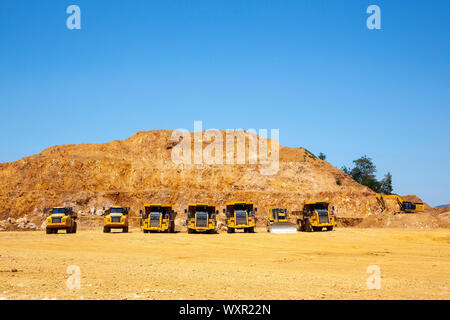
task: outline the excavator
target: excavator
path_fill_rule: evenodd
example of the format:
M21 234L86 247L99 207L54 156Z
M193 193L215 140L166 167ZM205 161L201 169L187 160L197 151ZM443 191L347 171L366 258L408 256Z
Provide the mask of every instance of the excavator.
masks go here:
M284 234L293 233L297 233L297 226L294 224L288 222L287 215L287 209L275 208L271 210L268 222L267 223L267 231L271 233Z
M378 202L382 208L383 212L381 213L385 213L387 211L387 207L385 202L384 199L395 199L399 205L401 211L405 213L412 213L421 212L425 210L425 208L424 203L418 203L420 202L415 203L407 201L404 201L401 196L394 194L389 195L385 195L378 193L377 192L376 197Z

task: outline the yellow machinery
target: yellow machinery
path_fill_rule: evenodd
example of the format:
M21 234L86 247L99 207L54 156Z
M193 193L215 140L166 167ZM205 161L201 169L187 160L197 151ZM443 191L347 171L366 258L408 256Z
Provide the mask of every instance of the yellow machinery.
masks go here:
M215 205L204 203L188 203L188 209L185 210L185 214L187 214L187 218L186 223L188 229L188 233L204 232L209 233L216 233L217 221L216 215L219 213L215 209Z
M275 208L271 210L268 222L267 223L267 231L273 233L296 233L297 229L296 225L289 222L287 214L287 209Z
M105 211L104 224L103 233L107 233L111 232L111 229L122 229L122 232L127 233L129 225L128 219L129 209L131 208L114 206Z
M376 194L376 199L377 197L378 202L382 208L384 214L387 210L387 207L384 201L384 199L395 199L399 205L401 211L407 213L413 213L420 212L424 211L425 208L424 203L415 203L407 201L404 201L400 196L395 194L389 195Z
M77 222L76 224L77 214L69 207L57 207L52 209L50 216L46 220L46 234L54 234L58 233L58 230L64 229L68 233L76 233L77 229Z
M177 214L172 208L172 204L144 204L144 211L140 210L141 216L141 228L144 233L160 232L173 233L175 232L175 218Z
M333 210L329 210L329 201L306 201L304 204L303 211L297 213L297 227L298 231L304 231L308 232L317 231L322 231L323 227L324 228L331 232L336 225L336 218Z
M257 208L254 208L252 202L231 202L226 204L226 209L223 210L226 216L227 233L234 233L236 229L242 229L246 232L254 233L255 231L256 221L255 212L257 212Z

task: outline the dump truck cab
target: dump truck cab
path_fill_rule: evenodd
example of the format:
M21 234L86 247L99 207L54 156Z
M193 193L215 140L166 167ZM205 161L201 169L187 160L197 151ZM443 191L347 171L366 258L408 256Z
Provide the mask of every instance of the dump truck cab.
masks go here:
M323 227L327 229L327 231L332 231L336 224L336 218L333 210L329 210L330 205L328 201L306 201L302 210L297 218L297 227L299 231L305 231L309 232L314 231L322 231Z
M145 204L143 212L141 209L141 228L144 233L163 232L175 233L175 218L177 214L172 208L172 204Z
M66 233L76 233L77 229L77 222L76 224L77 215L71 207L56 207L51 209L50 215L46 218L46 234L54 234L58 233L58 230L66 230Z
M257 212L257 208L254 207L252 202L231 202L226 204L226 209L223 210L226 216L227 233L234 233L236 229L242 229L246 232L255 233L256 221L255 213Z
M188 209L185 210L185 214L187 215L186 225L189 233L203 232L208 233L216 233L217 221L217 216L218 212L215 205L204 203L188 203Z
M111 232L111 229L122 229L122 232L126 233L128 232L129 222L128 217L130 208L126 207L114 206L105 211L103 233L107 233Z

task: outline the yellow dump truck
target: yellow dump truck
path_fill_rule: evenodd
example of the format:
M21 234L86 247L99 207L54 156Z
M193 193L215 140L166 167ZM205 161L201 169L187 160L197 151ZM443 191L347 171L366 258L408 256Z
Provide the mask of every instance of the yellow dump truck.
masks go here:
M171 204L144 204L144 211L140 210L141 216L141 220L140 224L142 229L144 233L162 232L171 233L175 233L175 220L177 213L173 210Z
M236 229L242 229L246 232L255 233L256 221L255 213L257 212L257 208L254 207L252 202L244 202L234 202L226 203L226 209L223 211L226 216L227 233L234 233Z
M328 201L306 201L304 204L303 210L297 213L297 230L300 231L312 232L313 231L322 231L324 227L328 231L332 231L336 224L336 218L333 210L329 210L330 205Z
M267 222L267 231L273 233L283 233L281 234L290 233L297 233L297 227L295 224L288 222L288 216L287 209L273 208L270 213L269 218Z
M50 214L46 221L46 234L54 234L58 233L58 230L66 230L66 233L76 233L77 229L77 225L76 218L77 220L77 215L71 207L57 207L52 209Z
M387 195L379 194L379 192L376 196L378 202L382 208L383 212L383 213L387 211L387 208L384 199L395 199L397 202L402 212L409 213L423 212L425 209L424 203L418 202L414 202L404 201L401 196L395 194Z
M204 203L188 203L188 209L184 210L187 217L186 224L188 232L189 233L205 232L206 233L216 233L217 221L217 213L215 205Z
M122 232L127 233L129 226L128 216L130 208L126 207L113 206L105 211L104 222L103 233L107 233L111 232L111 229L122 229Z

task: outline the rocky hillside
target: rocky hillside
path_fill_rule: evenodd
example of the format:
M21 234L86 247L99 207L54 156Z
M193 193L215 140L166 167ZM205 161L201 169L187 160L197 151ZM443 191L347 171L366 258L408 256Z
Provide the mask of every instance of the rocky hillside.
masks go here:
M221 213L226 201L246 200L255 202L261 224L272 206L285 207L291 211L301 209L304 200L329 200L336 206L340 217L364 217L380 212L374 193L369 189L360 185L330 164L317 158L306 150L281 147L276 143L280 160L278 173L271 175L261 175L261 164L248 164L249 147L246 148L246 164L175 164L172 160L172 153L178 142L171 141L172 131L161 131L139 132L126 140L100 144L67 145L51 147L36 155L14 162L0 164L0 220L5 225L7 219L26 219L21 228L25 228L32 223L39 228L44 218L46 209L55 206L72 206L81 217L103 213L102 209L113 204L131 207L131 215L137 217L144 203L172 202L181 219L188 202L211 202L217 204ZM245 132L238 133L247 143L261 141L258 136ZM203 149L208 148L208 143L203 142ZM228 151L223 147L223 159Z

